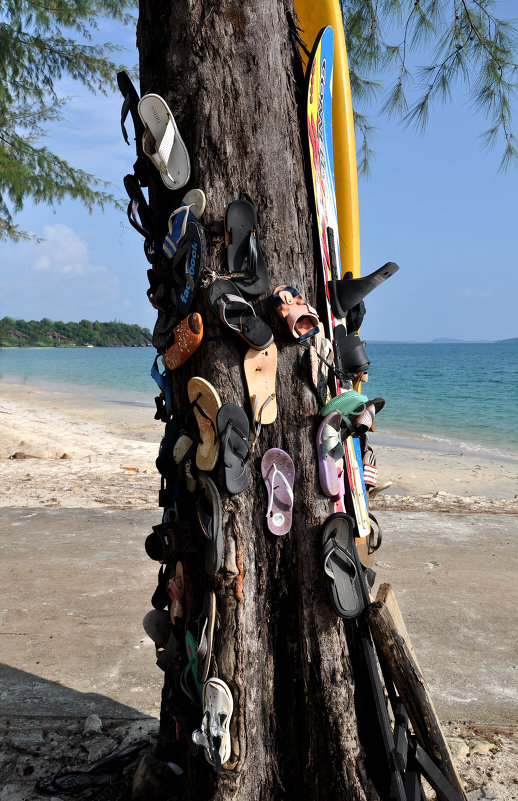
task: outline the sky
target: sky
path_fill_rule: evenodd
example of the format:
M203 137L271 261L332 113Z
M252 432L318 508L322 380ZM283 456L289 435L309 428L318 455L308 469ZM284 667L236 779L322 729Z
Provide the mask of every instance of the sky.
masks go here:
M451 104L433 109L425 135L372 114L371 121L378 130L371 143L376 154L369 179L359 179L362 274L367 274L390 260L399 263L400 271L366 299L367 311L361 335L368 340L427 341L434 339L495 340L518 336L518 283L517 166L503 174L497 173L502 149L484 150L478 137L487 122L472 112L463 87L456 87ZM66 201L54 208L29 203L17 219L20 226L42 238L42 242L0 243L0 315L26 319L125 321L153 328L156 314L146 298L148 264L144 256L141 236L129 226L124 211L109 208L89 214L79 201ZM124 143L120 128L121 94L93 96L71 81L63 81L60 93L72 97L65 111L66 121L50 128L45 144L71 163L114 184L113 192L126 203L123 176L132 171L135 150ZM98 39L123 44L128 48L119 58L130 66L137 63L134 31L111 24L103 24ZM516 0L501 0L497 3L498 15L504 19L516 17ZM518 129L518 104L514 114ZM134 131L128 118L130 137Z

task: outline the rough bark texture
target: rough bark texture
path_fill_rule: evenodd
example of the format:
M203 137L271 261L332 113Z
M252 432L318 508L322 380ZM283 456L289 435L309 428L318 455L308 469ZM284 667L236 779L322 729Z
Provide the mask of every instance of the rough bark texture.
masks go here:
M330 511L319 492L314 444L317 404L308 386L307 355L276 316L268 295L254 303L258 314L272 326L279 353L277 381L278 418L274 424L264 427L250 462L250 490L232 498L223 491L225 549L224 568L215 580L218 614L215 643L215 672L231 686L234 698L233 757L224 770L216 776L202 755L188 755L190 732L183 731L177 742L175 722L170 715L172 683L166 674L161 719L161 756L187 765L186 799L257 801L283 799L351 799L378 798L370 776L375 775L376 757L373 751L370 768L364 752L375 723L361 679L353 681L350 653L357 649L354 623L339 622L328 602L322 565L319 527ZM257 208L260 242L270 270L270 293L278 284L293 283L312 304L316 302L315 242L308 200L298 105L303 97L303 79L296 40L290 30L292 7L278 0L141 0L138 33L142 92L157 92L168 101L191 156L192 174L188 187L202 187L208 198L203 224L223 220L226 204L246 193ZM204 316L204 342L193 358L175 374L175 407L180 418L187 404L186 382L193 375L203 376L218 389L223 402L234 401L250 411L242 365L246 344L219 324L202 292L194 307ZM292 455L296 468L294 527L286 537L273 537L265 527L266 495L260 472L260 456L270 447L281 447ZM164 222L184 194L163 189L158 172L151 176L150 201L154 211ZM203 579L195 565L186 563L187 623ZM224 256L222 235L208 234L211 267L221 268ZM360 706L365 732L360 746L357 711ZM225 487L220 466L214 477L221 491ZM202 713L193 715L199 727ZM376 776L379 791L384 777Z

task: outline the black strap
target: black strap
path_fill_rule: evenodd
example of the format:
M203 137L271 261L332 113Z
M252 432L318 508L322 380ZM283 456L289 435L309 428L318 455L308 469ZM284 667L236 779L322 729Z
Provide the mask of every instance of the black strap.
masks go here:
M231 446L230 447L231 451L240 459L242 467L244 468L250 457L250 453L247 440L242 435L240 431L233 425L231 420L228 420L223 433L222 440L222 447L224 453L229 441L232 431L236 432L245 445L247 452L244 458L241 458L240 454ZM225 461L226 467L231 467L231 465L227 465Z
M215 425L213 421L197 402L202 395L201 391L197 396L191 403L189 408L192 409L196 408L203 417L210 422L214 433L214 443L216 443L218 435Z

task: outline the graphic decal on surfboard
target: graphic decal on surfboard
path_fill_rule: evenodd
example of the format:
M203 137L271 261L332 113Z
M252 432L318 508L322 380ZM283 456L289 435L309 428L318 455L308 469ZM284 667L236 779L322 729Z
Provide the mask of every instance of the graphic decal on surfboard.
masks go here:
M318 36L308 65L307 110L307 124L312 178L322 264L326 295L326 334L334 344L336 327L345 325L343 321L334 317L329 300L328 281L341 278L338 226L334 177L332 111L332 90L334 43L333 29L329 25ZM356 520L358 537L367 537L370 532L367 504L361 476L361 468L357 461L352 442L347 441L345 451L346 472L349 479L350 497ZM337 349L334 345L336 367L340 367ZM336 394L341 392L340 382L336 380ZM335 504L335 511L342 510Z

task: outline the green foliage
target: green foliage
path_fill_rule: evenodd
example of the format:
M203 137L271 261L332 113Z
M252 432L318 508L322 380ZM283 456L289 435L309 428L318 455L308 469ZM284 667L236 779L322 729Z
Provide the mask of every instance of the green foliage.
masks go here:
M103 323L95 321L82 320L78 323L74 322L51 321L48 317L38 321L15 320L9 317L4 317L0 322L0 345L4 347L52 346L57 347L67 347L91 345L101 347L142 346L147 344L152 340L149 330L135 324L131 325L116 321Z
M504 170L518 158L518 143L511 128L511 107L517 96L518 82L518 32L512 22L499 19L496 15L499 0L341 0L349 59L353 97L360 105L379 96L381 89L378 76L394 78L381 98L381 109L384 114L402 119L421 131L426 127L432 103L449 101L454 86L462 81L475 110L487 118L489 127L480 135L485 146L504 145L499 169ZM360 170L367 171L370 156L369 137L370 128L366 116L358 113L356 121L362 140L360 147ZM416 66L411 59L418 49L421 58L424 51L431 62L424 66Z
M28 235L13 222L13 216L22 209L26 199L51 204L58 203L66 197L79 198L90 211L97 205L103 206L115 200L106 183L85 172L72 167L41 144L48 123L61 120L64 101L56 95L55 83L65 76L73 78L91 90L105 92L105 86L112 86L118 66L109 57L120 48L110 44L92 45L92 34L104 17L127 23L132 19L127 9L136 8L136 0L55 0L51 3L41 3L37 0L0 0L0 239L26 239Z

